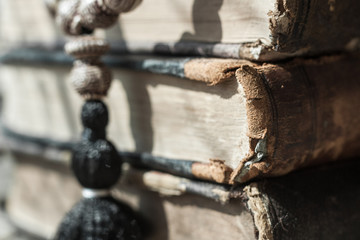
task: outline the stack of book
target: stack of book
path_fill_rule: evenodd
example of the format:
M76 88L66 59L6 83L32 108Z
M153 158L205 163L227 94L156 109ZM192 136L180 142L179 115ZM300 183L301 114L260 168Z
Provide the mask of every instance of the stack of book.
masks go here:
M340 1L330 0L304 1L216 0L171 1L156 0L142 2L134 11L121 15L116 26L97 35L106 37L113 47L103 61L114 71L114 80L107 101L110 111L109 136L127 163L119 188L118 197L131 204L152 224L149 239L354 239L360 238L360 188L357 178L360 167L359 157L360 141L360 40L360 4L349 0ZM64 54L60 47L64 41L52 22L40 0L27 1L2 1L0 29L0 83L3 102L1 124L6 146L12 150L17 161L16 180L8 201L8 213L18 225L42 236L51 236L64 213L79 197L79 188L66 169L72 146L82 130L78 119L82 100L73 91L66 79L71 67L72 59Z

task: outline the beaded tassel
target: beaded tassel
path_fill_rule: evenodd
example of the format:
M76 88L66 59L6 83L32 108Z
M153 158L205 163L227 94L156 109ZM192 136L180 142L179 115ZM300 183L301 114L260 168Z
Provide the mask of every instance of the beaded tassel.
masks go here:
M142 239L138 221L134 212L128 206L112 197L109 190L120 178L122 161L112 143L106 139L106 127L108 123L108 110L105 104L101 100L106 95L111 83L111 71L100 61L100 57L108 50L109 46L104 40L88 36L83 36L66 44L65 48L66 52L75 58L74 66L70 74L70 78L75 89L85 100L80 117L84 128L81 140L74 148L71 166L76 178L83 187L83 199L76 204L64 218L55 237L55 240L115 240ZM115 22L120 12L128 11L137 5L142 0L46 0L47 6L64 32L71 35L78 35L91 33L96 28L108 27Z
M55 239L58 240L87 240L91 239L96 240L100 240L141 239L141 235L139 225L134 213L129 207L111 197L109 189L118 181L121 171L121 166L122 162L113 144L106 139L106 127L108 123L108 110L105 104L100 99L106 95L111 83L111 72L100 62L100 56L105 53L108 47L104 40L93 38L95 37L82 37L66 44L65 49L67 53L73 55L76 59L73 70L71 71L70 78L77 92L86 99L82 109L81 116L82 123L84 128L81 140L74 149L71 166L74 173L80 184L84 187L82 200L74 206L72 210L68 213L61 224Z

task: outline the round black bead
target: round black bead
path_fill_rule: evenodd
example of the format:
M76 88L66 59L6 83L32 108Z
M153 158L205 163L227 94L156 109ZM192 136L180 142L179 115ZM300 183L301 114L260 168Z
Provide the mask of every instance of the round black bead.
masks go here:
M89 141L83 141L78 144L75 148L72 159L72 168L76 177L82 186L86 188L99 189L106 189L111 187L117 182L119 177L121 173L121 169L122 161L115 148L112 143L104 139L100 139L93 142Z
M82 122L84 127L89 128L95 131L105 129L105 128L108 123L109 118L108 117L108 110L106 106L102 101L98 100L89 100L84 103L82 110L81 115Z
M136 240L143 239L140 227L141 223L131 208L111 197L104 198L97 198L83 199L78 202L64 218L56 235L55 240L86 240L90 239L107 240L120 240L131 239Z

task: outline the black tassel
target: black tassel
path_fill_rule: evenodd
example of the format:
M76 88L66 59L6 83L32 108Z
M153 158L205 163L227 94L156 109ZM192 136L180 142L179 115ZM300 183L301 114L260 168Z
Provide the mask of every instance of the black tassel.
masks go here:
M62 222L55 238L55 240L128 240L135 240L142 239L138 222L134 213L129 207L111 197L100 197L96 198L85 198L79 201L65 217Z
M142 238L138 220L132 210L122 202L118 201L111 197L109 189L117 182L121 173L121 167L122 161L115 148L109 141L105 139L105 129L108 122L108 111L106 106L101 100L89 100L85 102L82 111L82 122L84 126L84 131L82 136L82 140L74 149L72 160L72 169L80 184L85 188L83 192L84 198L77 203L65 217L60 226L54 240L137 240Z

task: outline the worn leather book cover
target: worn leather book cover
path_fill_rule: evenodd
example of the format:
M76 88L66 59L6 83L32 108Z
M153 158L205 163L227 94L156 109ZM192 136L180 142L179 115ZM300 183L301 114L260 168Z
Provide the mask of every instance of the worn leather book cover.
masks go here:
M297 56L312 55L358 49L360 33L359 27L360 21L357 16L360 11L360 5L359 1L344 0L340 1L330 0L295 0L291 1L275 0L192 0L188 1L176 0L171 1L163 0L150 1L144 0L133 10L120 16L115 26L105 32L100 31L96 34L104 37L110 41L113 48L122 52L162 53L180 55L243 58L260 61L272 61ZM44 2L51 4L66 4L75 0L48 1L38 0L25 1L19 0L1 1L0 14L0 48L6 49L10 46L39 45L50 47L55 47L64 43L64 37L48 13Z
M273 65L265 64L261 66L243 66L236 72L237 78L243 88L247 101L248 136L250 140L250 147L255 152L238 167L239 171L234 179L245 181L259 175L280 175L302 166L333 160L346 158L357 153L360 138L358 125L360 120L356 116L356 109L360 108L359 82L357 70L360 62L354 58L325 57L317 60L294 61L286 64ZM265 156L264 161L259 159L259 152ZM264 140L266 147L259 145Z
M113 111L109 113L112 120L108 130L110 138L121 152L139 154L143 157L140 163L152 168L220 183L246 182L255 178L283 175L299 168L331 161L340 160L357 155L360 144L359 116L356 110L360 107L360 79L359 57L342 55L312 59L299 59L279 64L257 64L243 60L183 58L172 59L168 58L124 57L109 56L105 61L114 67L114 82L107 101ZM21 136L42 146L57 146L69 150L81 131L78 117L82 100L74 93L66 80L71 60L58 53L43 52L37 63L32 58L32 65L26 62L26 56L32 55L20 51L2 57L3 64L0 69L3 101L3 125L15 138ZM136 165L140 162L131 158L129 162ZM48 63L54 64L42 65L41 59ZM68 153L60 158L68 158ZM43 151L47 154L52 151Z

